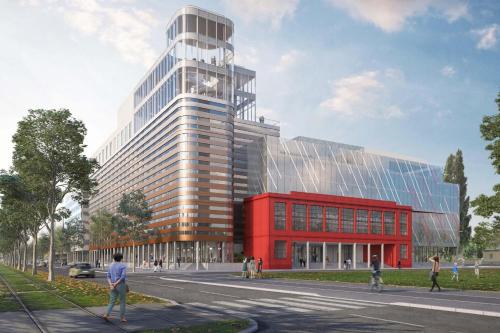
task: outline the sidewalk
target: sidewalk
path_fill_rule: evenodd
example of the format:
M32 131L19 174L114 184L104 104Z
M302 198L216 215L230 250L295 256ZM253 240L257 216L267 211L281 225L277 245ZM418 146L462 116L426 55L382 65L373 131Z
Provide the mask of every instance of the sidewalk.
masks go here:
M48 331L52 333L81 332L97 332L116 333L125 331L132 332L148 329L161 329L172 328L178 326L188 326L202 324L212 321L222 320L239 319L216 313L199 311L195 312L178 305L171 306L167 306L160 304L143 304L141 305L127 306L127 324L122 324L119 320L119 306L115 306L111 320L112 324L106 322L100 318L94 317L78 309L68 309L35 311L34 314ZM0 313L0 332L39 332L28 318L23 312L4 312ZM104 313L106 307L93 307L87 309L100 316ZM113 324L119 325L120 329Z

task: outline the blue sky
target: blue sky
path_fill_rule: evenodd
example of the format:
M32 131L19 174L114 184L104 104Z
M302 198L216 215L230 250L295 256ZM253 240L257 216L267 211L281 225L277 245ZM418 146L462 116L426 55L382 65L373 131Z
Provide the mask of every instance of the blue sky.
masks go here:
M492 168L479 131L482 116L496 112L495 97L500 88L500 1L422 0L418 1L378 0L355 1L341 0L307 0L134 1L130 0L94 1L27 0L23 1L3 1L0 5L0 35L3 41L0 56L0 107L2 118L0 154L0 168L9 167L12 147L10 140L18 121L29 108L68 108L87 125L89 154L115 129L117 109L165 46L164 27L176 9L186 4L193 4L226 15L235 22L236 63L257 70L257 112L281 122L283 137L303 135L343 142L416 157L443 166L448 154L460 147L464 152L466 173L469 178L469 193L473 198L480 193L491 193L491 186L499 181Z

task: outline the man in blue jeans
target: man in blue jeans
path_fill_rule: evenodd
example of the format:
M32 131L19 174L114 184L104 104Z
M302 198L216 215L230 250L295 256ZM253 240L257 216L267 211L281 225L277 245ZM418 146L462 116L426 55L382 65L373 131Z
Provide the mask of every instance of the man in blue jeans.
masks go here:
M125 317L126 295L127 290L126 283L126 265L121 262L123 256L120 252L113 255L114 261L110 266L107 273L107 280L109 284L110 288L110 299L108 307L106 313L103 317L104 320L108 320L111 312L113 308L117 297L119 297L120 303L120 314L121 322L127 322Z

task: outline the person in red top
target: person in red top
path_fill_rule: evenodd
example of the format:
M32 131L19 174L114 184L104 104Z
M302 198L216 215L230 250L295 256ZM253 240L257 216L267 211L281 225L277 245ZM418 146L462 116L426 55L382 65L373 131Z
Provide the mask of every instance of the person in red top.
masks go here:
M437 255L428 259L432 262L431 276L431 280L433 283L430 291L431 293L436 285L438 287L438 291L441 291L441 289L437 281L437 277L439 273L440 269L439 255L438 257Z

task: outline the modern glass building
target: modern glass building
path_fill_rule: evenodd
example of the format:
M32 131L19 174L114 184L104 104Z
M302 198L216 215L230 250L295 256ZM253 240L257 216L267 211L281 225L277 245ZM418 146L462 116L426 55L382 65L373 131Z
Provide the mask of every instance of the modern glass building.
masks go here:
M91 216L101 210L115 212L123 193L142 189L153 212L148 228L158 230L159 236L138 247L138 263L150 256L162 257L171 264L179 258L182 263L232 261L234 252L243 252L244 224L243 200L248 196L268 191L286 193L293 190L388 200L414 207L413 217L415 221L414 236L417 246L456 246L458 237L457 218L457 187L442 183L440 170L424 163L369 153L362 148L303 138L288 141L280 138L280 127L256 116L256 71L234 65L234 26L231 20L221 15L192 6L186 6L177 11L166 26L166 49L135 87L118 111L117 129L94 154L102 168L93 175L98 182L98 193L90 199L88 210ZM132 261L130 243L125 242L106 245L107 256L117 247L126 254L126 261ZM101 250L91 244L94 256Z

